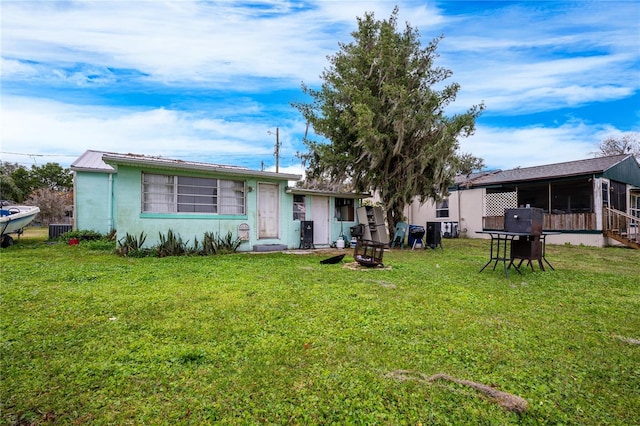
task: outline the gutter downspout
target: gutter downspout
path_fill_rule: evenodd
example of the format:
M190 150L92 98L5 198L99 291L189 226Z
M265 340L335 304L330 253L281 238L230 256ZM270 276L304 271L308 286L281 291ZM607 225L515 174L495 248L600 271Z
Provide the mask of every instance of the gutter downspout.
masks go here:
M458 230L458 234L461 234L463 231L462 225L461 208L460 201L461 199L460 190L459 186L456 190L457 194L457 210ZM466 229L464 232L466 237Z
M73 171L73 191L72 224L72 230L77 230L76 225L77 205L77 172Z
M113 223L113 195L114 197L113 190L113 173L109 173L108 182L108 212L107 225L110 233L114 228Z

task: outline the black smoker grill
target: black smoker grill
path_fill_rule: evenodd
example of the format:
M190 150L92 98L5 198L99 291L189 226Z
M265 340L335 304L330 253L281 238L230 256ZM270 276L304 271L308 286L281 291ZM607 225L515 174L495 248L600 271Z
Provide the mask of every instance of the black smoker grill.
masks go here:
M539 208L515 208L511 209L505 209L504 222L504 230L508 232L524 233L526 234L538 236L542 234L543 224L544 210Z
M536 260L539 262L540 268L544 270L542 263L543 253L543 243L540 236L543 234L543 224L544 210L539 208L517 208L513 209L505 209L504 225L505 231L525 234L511 241L511 259L520 259L520 264L526 260L533 270L532 260Z
M361 239L364 234L364 226L363 224L360 224L350 227L350 231L351 237L355 237L357 239Z

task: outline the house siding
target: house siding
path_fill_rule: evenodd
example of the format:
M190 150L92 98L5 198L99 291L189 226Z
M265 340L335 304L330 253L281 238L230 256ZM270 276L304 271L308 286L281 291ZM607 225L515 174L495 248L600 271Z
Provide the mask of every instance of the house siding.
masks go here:
M74 228L82 230L92 230L104 234L108 233L112 230L114 225L113 201L111 188L115 185L113 178L110 185L110 173L80 172L76 172L74 194L75 199L74 214ZM108 201L111 197L111 203Z
M460 229L464 236L471 237L477 237L476 232L482 230L483 201L486 190L481 188L462 191L456 191L461 206L460 211Z
M604 172L603 176L615 181L627 183L636 187L640 187L640 174L638 164L633 157L628 157L612 168Z

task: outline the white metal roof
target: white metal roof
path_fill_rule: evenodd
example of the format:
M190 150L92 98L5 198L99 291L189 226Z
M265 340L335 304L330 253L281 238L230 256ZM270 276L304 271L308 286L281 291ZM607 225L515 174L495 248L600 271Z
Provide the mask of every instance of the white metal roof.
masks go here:
M286 192L293 194L300 195L311 195L330 196L334 196L340 198L349 198L358 199L369 198L373 195L369 193L348 192L344 192L327 190L321 190L292 187L291 188L287 188Z
M91 150L87 150L78 158L71 164L70 169L76 171L111 172L115 172L115 170L112 166L108 165L104 162L102 158L105 152Z
M252 170L244 167L171 159L160 157L136 154L128 154L94 151L88 150L71 165L71 170L84 171L107 172L115 172L117 165L128 165L159 169L200 171L210 173L218 173L237 176L246 176L272 178L286 180L297 180L302 179L300 175Z

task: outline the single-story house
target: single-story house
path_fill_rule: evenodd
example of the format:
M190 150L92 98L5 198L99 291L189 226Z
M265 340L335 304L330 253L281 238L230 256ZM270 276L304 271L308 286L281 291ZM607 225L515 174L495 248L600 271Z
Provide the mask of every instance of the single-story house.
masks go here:
M638 237L638 221L640 217L640 166L634 156L626 154L593 158L582 160L507 170L480 172L458 177L448 196L438 201L431 200L422 205L417 200L409 207L407 213L410 223L441 222L443 232L448 229L454 236L460 234L472 238L488 238L476 231L504 229L504 210L508 208L535 207L545 210L543 230L561 233L547 237L548 242L556 244L582 244L592 246L603 246L622 243L640 249Z
M74 175L74 229L92 230L105 234L115 229L120 239L127 233L136 236L145 232L147 246L158 244L160 233L165 234L170 230L192 243L196 238L201 242L205 231L224 236L229 232L243 240L239 251L267 250L273 247L284 248L298 248L302 246L304 230L303 224L313 227L313 246L322 247L331 245L342 234L348 242L350 227L357 223L354 211L368 194L347 194L324 191L303 190L290 187L288 182L300 180L301 175L252 170L240 167L171 159L159 157L88 150L72 163L71 168Z

